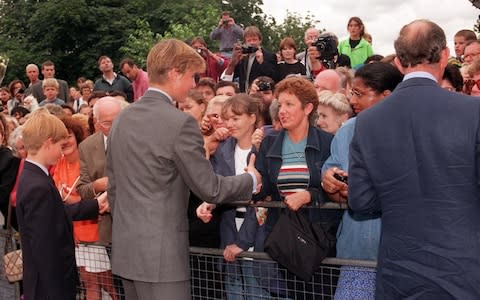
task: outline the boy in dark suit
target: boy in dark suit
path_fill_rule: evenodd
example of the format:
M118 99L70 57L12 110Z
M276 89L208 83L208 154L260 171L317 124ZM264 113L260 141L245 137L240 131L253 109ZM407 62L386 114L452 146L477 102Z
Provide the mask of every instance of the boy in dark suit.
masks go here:
M62 147L69 132L58 118L41 109L33 114L25 124L23 134L25 146L28 152L23 173L20 178L17 196L17 215L21 237L24 266L23 264L24 295L26 299L74 299L78 280L75 258L72 220L89 219L97 218L98 213L109 209L105 194L95 200L84 200L72 205L65 205L52 179L49 175L48 168L56 163L62 154Z

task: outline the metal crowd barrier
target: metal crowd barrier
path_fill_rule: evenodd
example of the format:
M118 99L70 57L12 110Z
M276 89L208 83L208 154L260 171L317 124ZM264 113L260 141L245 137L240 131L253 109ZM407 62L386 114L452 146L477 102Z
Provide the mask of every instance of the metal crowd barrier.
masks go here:
M191 285L192 299L296 299L333 299L337 285L341 266L367 267L374 271L377 262L368 261L327 258L323 260L322 264L309 282L302 281L272 260L266 253L245 251L239 254L235 263L226 262L223 258L223 249L190 247ZM109 246L102 246L90 244L81 244L76 249L76 257L79 273L80 282L76 299L81 300L85 299L120 300L126 299L124 293L120 279L111 273L110 258L111 250ZM0 282L0 299L10 300L19 299L19 284L9 284L4 277L2 264L2 270ZM284 202L263 202L253 203L245 201L245 202L235 204L240 206L285 207ZM346 209L348 205L329 202L321 206L322 209ZM4 231L0 231L0 241L3 242L5 235ZM243 284L243 289L234 289L239 284Z

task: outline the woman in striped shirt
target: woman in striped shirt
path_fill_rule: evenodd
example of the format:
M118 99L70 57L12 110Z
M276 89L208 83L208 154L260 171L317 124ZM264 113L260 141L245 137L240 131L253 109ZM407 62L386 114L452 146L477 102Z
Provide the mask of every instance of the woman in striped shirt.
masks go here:
M279 104L279 118L283 129L276 133L266 136L262 142L256 161L256 167L262 176L262 191L254 197L259 201L269 196L275 201L284 201L289 209L296 211L308 204L315 206L325 203L327 199L320 185L320 176L323 163L330 155L331 135L313 126L315 119L315 112L318 106L318 96L314 86L310 81L297 77L292 77L283 80L276 85L275 93ZM334 235L341 217L341 211L332 210L304 209L304 213L309 215L310 221L324 223L331 228ZM280 209L269 209L265 228L268 235L278 219ZM321 293L322 285L316 285L314 289L313 285L305 287L307 292L311 296L311 292ZM302 298L306 295L288 295L295 298Z

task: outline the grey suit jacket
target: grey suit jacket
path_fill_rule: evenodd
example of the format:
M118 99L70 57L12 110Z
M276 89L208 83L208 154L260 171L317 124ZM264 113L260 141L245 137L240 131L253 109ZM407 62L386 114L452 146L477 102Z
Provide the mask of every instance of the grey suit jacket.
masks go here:
M80 178L77 186L77 190L82 199L93 199L95 195L93 186L93 182L99 178L106 176L105 169L105 163L106 159L103 135L100 131L86 138L79 146L80 160ZM110 244L111 242L112 222L110 214L106 213L100 218L99 225L99 244Z
M112 269L114 273L129 279L150 282L166 282L189 280L189 256L187 208L190 190L205 201L216 203L250 199L253 186L251 175L247 174L230 177L223 177L214 173L211 165L204 155L203 141L196 121L188 115L176 109L165 95L157 91L148 90L141 99L123 110L114 122L109 136L107 156L107 174L109 178L109 199L111 204L113 217L112 256Z

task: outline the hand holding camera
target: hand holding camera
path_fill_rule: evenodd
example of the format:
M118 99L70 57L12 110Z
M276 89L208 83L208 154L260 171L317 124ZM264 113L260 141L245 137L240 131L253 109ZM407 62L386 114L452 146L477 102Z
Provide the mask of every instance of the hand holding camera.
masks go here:
M229 25L233 25L234 23L234 22L233 18L229 17L231 18L220 18L220 20L218 26L219 27L228 27Z
M340 192L345 197L348 193L348 173L336 167L327 169L322 176L322 180L321 184L325 192L329 194L334 194Z

